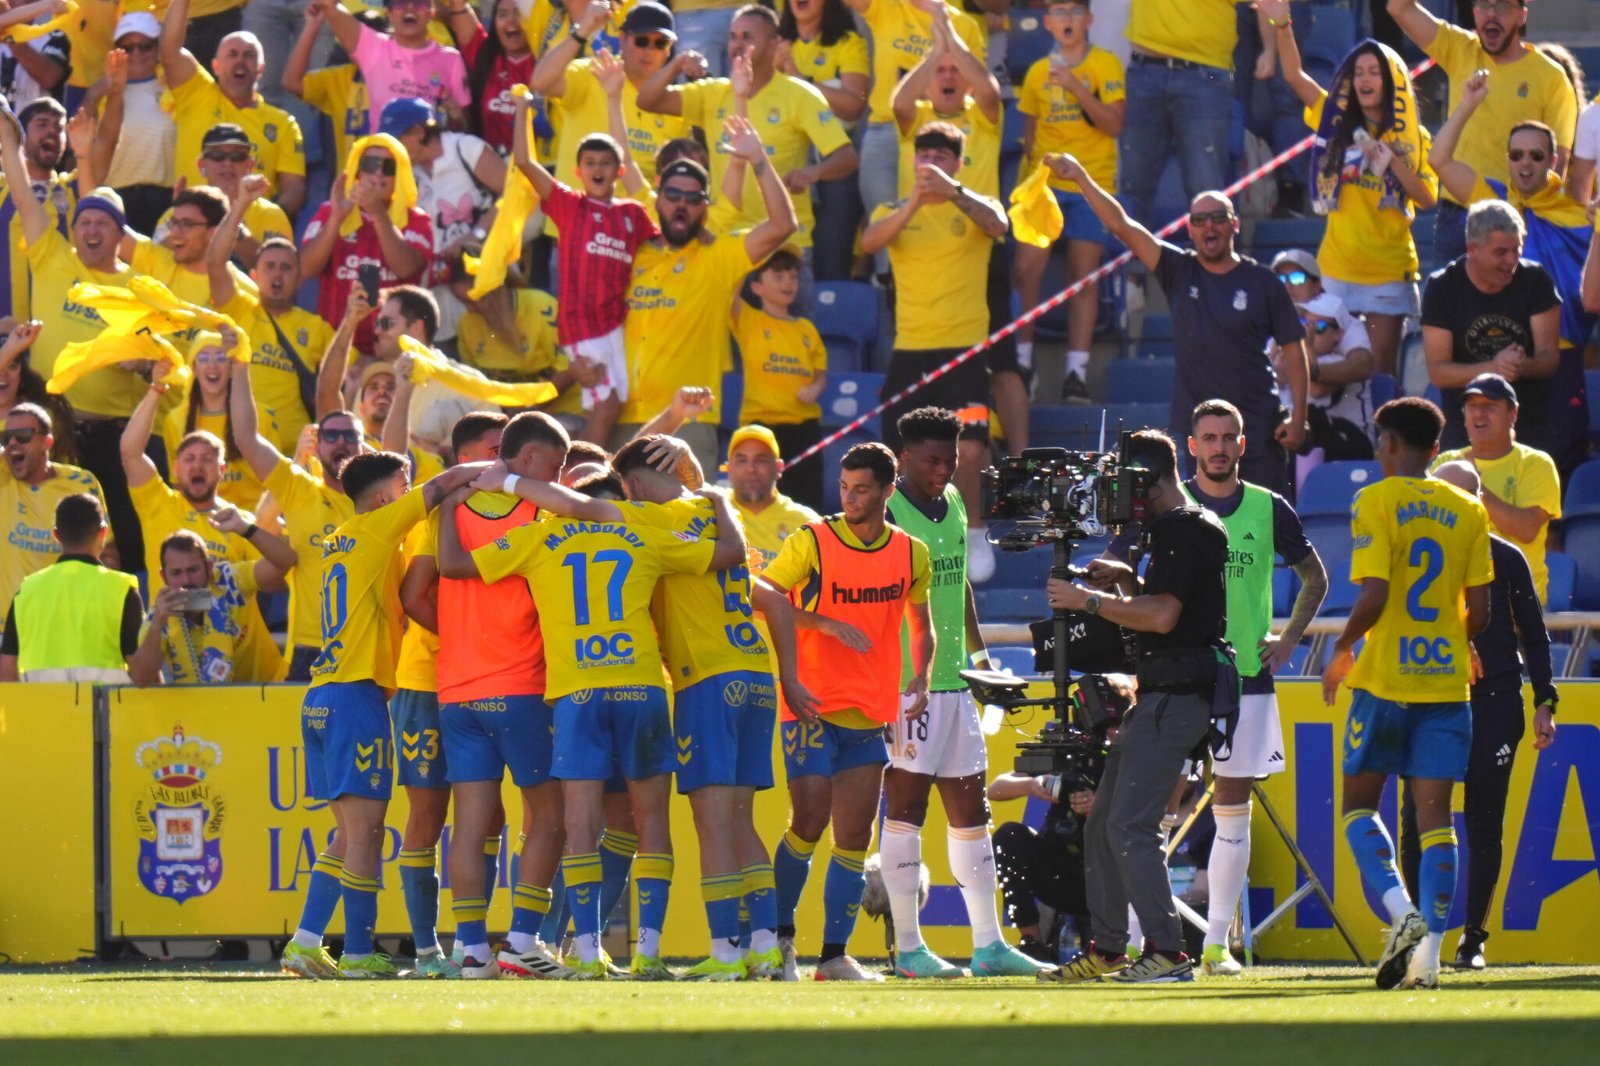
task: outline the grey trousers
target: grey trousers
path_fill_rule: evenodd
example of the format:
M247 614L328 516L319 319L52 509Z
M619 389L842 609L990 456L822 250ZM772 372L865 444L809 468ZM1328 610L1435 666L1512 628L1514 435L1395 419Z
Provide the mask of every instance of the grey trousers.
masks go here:
M1142 693L1136 705L1127 715L1107 757L1105 770L1085 826L1085 875L1093 939L1098 950L1119 955L1128 945L1127 913L1130 902L1151 948L1180 952L1184 942L1180 919L1172 900L1161 822L1184 762L1206 736L1210 726L1211 696L1154 692Z

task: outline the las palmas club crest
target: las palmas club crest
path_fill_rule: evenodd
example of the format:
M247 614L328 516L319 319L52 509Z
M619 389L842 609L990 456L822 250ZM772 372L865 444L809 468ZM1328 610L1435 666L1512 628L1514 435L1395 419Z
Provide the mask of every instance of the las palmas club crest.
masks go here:
M225 804L206 775L223 761L221 747L197 737L186 737L180 724L170 735L140 745L133 756L140 766L152 773L153 781L134 804L134 817L141 837L138 864L139 880L150 893L182 903L215 890L223 873L220 846Z

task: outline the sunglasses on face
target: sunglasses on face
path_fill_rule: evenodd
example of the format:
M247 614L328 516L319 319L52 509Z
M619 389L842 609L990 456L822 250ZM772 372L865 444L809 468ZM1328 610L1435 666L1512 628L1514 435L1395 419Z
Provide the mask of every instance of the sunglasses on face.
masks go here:
M125 43L118 45L124 52L129 53L147 54L155 52L159 46L157 41L152 40L141 43Z
M238 164L247 162L251 157L250 151L246 149L230 150L212 149L204 152L203 155L206 160L214 162L224 162Z
M709 203L709 195L703 191L691 191L673 187L663 188L660 194L661 198L671 203L686 202L692 204L704 204Z
M671 47L672 42L663 36L645 35L634 35L633 42L636 47L657 50L666 50Z
M1307 330L1318 335L1322 335L1336 328L1337 324L1327 320L1302 318L1301 323Z
M393 158L363 157L359 162L358 168L360 173L375 174L381 174L387 177L394 177L397 173L397 163Z
M35 437L39 434L38 430L30 428L21 428L13 430L0 430L0 446L8 445L14 441L25 445L33 441Z
M1508 151L1507 155L1510 162L1517 163L1522 161L1525 154L1533 163L1544 163L1547 158L1547 151L1540 149L1525 150L1513 148Z
M329 444L343 443L356 444L360 442L362 438L361 431L354 428L345 430L324 428L319 431L319 438L322 443Z
M1286 284L1299 285L1305 285L1309 280L1310 276L1304 270L1294 270L1288 272L1279 274L1280 279Z
M1198 228L1208 224L1225 224L1231 221L1234 217L1232 212L1228 210L1216 210L1208 212L1191 212L1189 216L1189 225Z

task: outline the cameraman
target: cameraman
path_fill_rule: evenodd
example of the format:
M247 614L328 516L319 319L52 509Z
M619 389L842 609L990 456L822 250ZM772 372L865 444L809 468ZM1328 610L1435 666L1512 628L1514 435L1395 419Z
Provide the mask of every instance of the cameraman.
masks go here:
M1084 822L1094 799L1094 791L1084 788L1061 797L1062 778L1058 775L1034 775L1013 771L992 780L987 791L991 803L1037 797L1049 803L1042 825L1037 829L1018 821L1004 823L994 832L994 855L1007 917L1022 935L1018 949L1037 960L1054 963L1058 956L1058 928L1041 932L1040 902L1064 916L1070 916L1081 935L1087 927L1088 911L1084 870Z
M1130 436L1125 455L1128 466L1145 468L1155 479L1147 497L1143 543L1149 562L1142 582L1127 564L1095 559L1086 572L1091 588L1053 577L1046 588L1052 609L1084 612L1141 634L1137 702L1123 720L1107 756L1104 772L1085 829L1085 869L1093 935L1090 949L1042 978L1067 982L1106 978L1121 983L1167 983L1194 980L1172 896L1160 824L1183 764L1207 739L1219 690L1225 707L1237 706L1237 674L1219 658L1226 621L1227 532L1218 518L1193 504L1178 482L1176 450L1170 437L1159 431L1143 430ZM1143 954L1130 965L1127 955L1127 910L1130 902L1146 935Z

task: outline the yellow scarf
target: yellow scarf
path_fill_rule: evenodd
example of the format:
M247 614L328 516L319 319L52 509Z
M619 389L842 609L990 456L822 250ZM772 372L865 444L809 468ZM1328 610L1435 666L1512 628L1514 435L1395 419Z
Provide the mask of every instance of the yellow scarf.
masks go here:
M508 169L504 193L497 203L497 214L484 243L479 257L464 256L464 268L475 280L468 296L475 301L503 286L508 269L520 259L525 228L528 218L538 209L539 199L531 183L514 163ZM512 95L525 99L531 94L526 86L520 84L513 87ZM529 131L529 144L533 140Z
M79 7L75 0L64 0L67 10L42 24L22 24L9 27L0 34L14 42L26 42L45 37L58 30L65 31L77 14Z
M436 380L449 389L471 399L507 407L532 407L551 402L558 394L554 386L547 382L513 383L494 381L472 368L453 362L412 337L400 336L399 341L401 348L413 357L410 377L413 384L421 384L430 379Z
M1011 205L1008 212L1016 239L1021 242L1040 248L1047 248L1059 238L1064 228L1064 215L1052 189L1047 185L1051 172L1047 165L1040 163L1031 175L1016 185L1010 197Z
M416 206L418 195L414 172L406 149L395 137L382 133L364 136L356 140L349 150L344 168L346 196L359 178L361 157L368 148L381 148L390 152L396 165L395 186L388 208L389 219L397 230L404 231L409 218L409 211ZM340 225L340 236L349 237L360 229L363 216L359 208L353 208Z
M135 275L126 289L81 283L73 286L68 296L75 302L95 309L107 326L95 339L65 345L55 363L46 389L55 394L65 393L88 374L123 362L169 360L173 369L161 381L185 389L192 377L190 364L199 344L191 347L187 358L166 339L165 335L204 329L219 331L225 327L234 331L236 340L229 352L232 359L248 363L252 353L242 330L226 315L175 297L167 287L150 276Z

